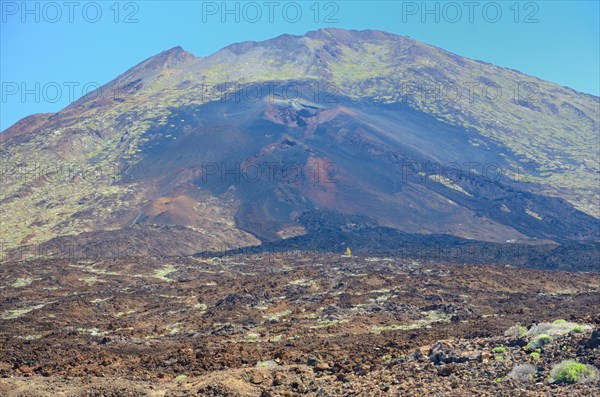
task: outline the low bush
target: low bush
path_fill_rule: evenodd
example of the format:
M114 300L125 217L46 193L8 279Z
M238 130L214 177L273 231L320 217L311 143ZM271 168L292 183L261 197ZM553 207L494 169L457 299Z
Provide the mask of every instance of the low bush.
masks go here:
M540 336L539 334L535 340L539 343L543 345L552 342L552 337L549 337L551 336L545 334L541 334Z
M511 370L507 376L509 378L519 382L532 382L536 373L537 373L537 369L534 365L528 364L521 364L516 366Z
M549 343L551 343L553 339L549 335L545 334L540 334L535 337L535 339L530 342L526 347L530 350L535 350L540 348L544 346Z
M586 383L595 380L598 376L598 372L595 367L570 360L565 360L553 367L551 373L551 378L553 382L560 383Z
M527 328L523 326L520 324L516 324L505 331L504 335L510 337L522 337L526 335L527 333Z
M535 324L527 331L526 336L534 338L540 335L548 335L552 337L560 336L565 335L573 331L574 328L578 327L582 332L587 329L591 329L590 325L584 324L579 324L562 320L557 320L552 323L543 323Z

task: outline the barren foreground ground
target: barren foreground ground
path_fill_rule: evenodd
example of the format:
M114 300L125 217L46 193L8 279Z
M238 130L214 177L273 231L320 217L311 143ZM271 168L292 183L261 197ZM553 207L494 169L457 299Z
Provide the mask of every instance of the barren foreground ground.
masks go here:
M394 258L349 257L298 252L266 256L252 255L217 258L130 258L75 261L48 260L4 263L0 279L0 396L494 396L594 396L598 391L598 379L586 384L560 385L549 382L551 366L567 358L600 368L600 312L600 274L566 273L492 266L449 265ZM554 336L540 351L539 359L531 355L531 337L504 336L505 330L518 323L528 326L560 319L583 325L579 331ZM507 376L514 366L530 362L538 368L534 378L519 382Z

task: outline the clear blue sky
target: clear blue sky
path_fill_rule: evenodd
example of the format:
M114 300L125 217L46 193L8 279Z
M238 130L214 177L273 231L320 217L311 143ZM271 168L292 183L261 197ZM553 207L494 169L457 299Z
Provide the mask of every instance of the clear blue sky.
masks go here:
M27 11L20 1L0 0L0 79L2 87L0 130L4 130L18 120L33 113L58 111L70 102L68 83L77 83L73 94L80 97L82 86L88 83L104 84L133 65L163 50L179 45L198 56L208 55L229 44L247 40L264 40L284 33L299 34L322 27L335 27L353 29L377 29L408 36L464 56L504 66L591 94L600 95L599 39L600 9L598 0L582 1L476 1L473 8L464 5L466 1L427 3L428 14L421 5L423 1L322 1L315 7L315 1L273 1L276 5L272 9L261 0L247 7L245 2L239 2L239 24L235 14L224 15L221 2L185 1L122 1L115 7L115 1L79 1L71 8L62 1L51 2L39 1L27 2ZM39 99L31 93L22 99L20 92L23 87L36 91L35 83L39 83ZM228 2L228 8L235 9L235 2ZM256 3L263 15L257 15ZM297 16L297 4L302 14Z

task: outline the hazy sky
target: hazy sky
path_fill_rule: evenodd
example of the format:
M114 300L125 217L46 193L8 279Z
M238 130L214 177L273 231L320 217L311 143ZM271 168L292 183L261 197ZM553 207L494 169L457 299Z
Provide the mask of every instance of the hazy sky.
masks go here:
M18 120L33 113L58 111L91 87L105 83L135 64L163 50L179 45L198 56L208 55L231 43L249 40L263 40L285 33L300 34L323 27L334 27L352 29L377 29L408 36L443 48L463 56L507 67L584 92L599 95L600 87L599 1L433 1L424 3L420 1L263 1L249 2L163 1L33 1L25 2L0 0L0 79L2 87L0 130L4 130Z

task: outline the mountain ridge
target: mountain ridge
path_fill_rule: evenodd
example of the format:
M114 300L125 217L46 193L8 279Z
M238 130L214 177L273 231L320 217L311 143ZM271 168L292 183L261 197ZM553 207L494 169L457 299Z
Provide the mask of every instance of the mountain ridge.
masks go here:
M29 116L2 132L0 155L8 170L22 164L62 165L73 163L83 168L118 169L120 174L96 181L72 182L77 175L64 176L54 168L33 181L19 180L8 172L0 202L8 226L8 246L45 241L59 236L122 228L133 223L183 226L239 246L297 236L309 232L297 219L302 212L339 209L344 216L365 215L373 223L411 233L447 233L464 238L503 242L507 240L596 241L598 189L588 183L597 177L598 164L593 155L598 126L593 117L596 98L540 80L522 82L522 73L462 57L406 37L379 31L351 31L328 29L310 32L302 36L282 35L266 41L235 43L205 57L197 57L178 46L144 60L101 87L99 95L81 98L55 114ZM292 183L284 180L234 181L207 175L206 162L230 168L236 164L278 164L276 171L281 172L284 164L294 164L306 173L334 164L340 180L333 184L306 178ZM539 84L536 98L503 98L489 102L481 92L470 101L432 99L428 87L453 84L462 90L470 80L481 87L510 89L511 84ZM253 89L266 86L273 91L288 87L302 88L302 95L289 98L283 91L254 100L243 97ZM427 169L430 164L443 166L454 162L462 166L459 175L449 177L438 169ZM502 175L486 175L486 165L495 164ZM477 162L474 172L461 164ZM413 163L421 169L402 170ZM43 212L48 205L56 210Z

